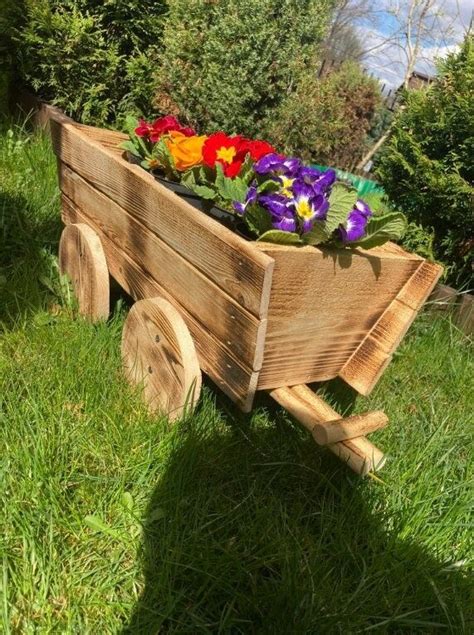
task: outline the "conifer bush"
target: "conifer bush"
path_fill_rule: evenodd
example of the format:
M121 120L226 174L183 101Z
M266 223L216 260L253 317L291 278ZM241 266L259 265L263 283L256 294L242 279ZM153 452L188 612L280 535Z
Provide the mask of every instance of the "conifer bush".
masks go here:
M467 37L460 51L449 55L439 66L439 77L428 90L412 91L405 95L405 104L395 122L391 138L384 148L378 164L377 174L393 204L406 213L409 219L434 232L433 248L435 256L446 266L448 282L456 286L473 288L474 224L474 104L472 97L474 90L474 36Z

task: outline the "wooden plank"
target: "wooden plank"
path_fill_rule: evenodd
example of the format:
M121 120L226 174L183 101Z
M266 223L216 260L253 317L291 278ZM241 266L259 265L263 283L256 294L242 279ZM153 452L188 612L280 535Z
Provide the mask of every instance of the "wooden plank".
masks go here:
M415 271L371 329L339 373L340 377L360 393L366 395L370 393L391 359L394 352L415 318L420 308L430 294L442 272L442 267L422 260Z
M302 424L313 436L317 440L314 434L314 428L319 422L329 421L340 418L337 412L305 385L298 385L290 387L282 387L270 391L270 395ZM325 446L337 456L359 475L366 475L372 471L380 470L386 462L382 452L363 436L348 440L342 441Z
M266 245L261 246L275 261L263 363L258 384L258 389L269 389L281 386L327 380L337 376L400 290L420 266L420 259L406 254L402 256L397 252L378 250L377 256L366 250L323 250L312 247L293 248Z
M255 370L260 370L263 358L263 350L266 328L266 320L260 320L242 307L223 290L213 282L126 211L92 186L63 163L60 167L62 192L100 229L100 235L105 234L159 284L173 295L177 302L227 346L230 351L247 366Z
M117 247L113 241L105 235L101 235L102 243L105 253L108 267L111 274L128 294L137 300L153 297L162 297L169 301L180 313L188 326L195 344L201 369L245 412L250 412L257 385L258 373L243 365L241 361L234 357L229 350L192 316L164 289L145 272L135 261ZM91 226L96 232L100 231L87 216L78 209L67 197L63 195L62 200L63 207L62 216L64 223L85 223Z
M157 182L150 174L138 166L129 163L102 144L88 136L87 132L74 125L61 123L51 120L51 128L54 149L59 158L133 216L224 290L235 300L259 318L265 318L267 314L273 267L273 260L254 246L252 242L246 241L217 222L189 205Z

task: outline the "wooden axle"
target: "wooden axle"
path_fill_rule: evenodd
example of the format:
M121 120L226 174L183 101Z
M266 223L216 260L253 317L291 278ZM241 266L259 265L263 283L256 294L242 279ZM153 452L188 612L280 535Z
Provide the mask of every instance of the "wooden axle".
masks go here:
M316 426L320 426L324 422L339 422L342 418L324 400L319 397L305 384L289 387L284 387L275 389L269 392L270 396L293 415L313 436L318 443L314 431ZM330 443L326 446L354 471L361 475L365 475L369 472L380 470L385 463L385 458L382 452L362 435L357 437Z

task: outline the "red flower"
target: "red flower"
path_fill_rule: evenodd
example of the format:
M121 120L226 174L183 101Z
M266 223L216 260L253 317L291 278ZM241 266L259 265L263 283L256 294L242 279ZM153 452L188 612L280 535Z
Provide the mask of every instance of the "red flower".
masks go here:
M149 139L152 143L156 143L160 139L162 135L166 134L172 131L176 131L181 132L185 137L193 136L197 133L191 128L182 126L178 120L173 116L170 115L156 119L151 125L142 119L139 120L139 125L135 130L135 135Z
M232 178L238 175L246 154L242 152L241 147L242 138L239 136L228 137L224 132L216 132L208 137L203 147L203 159L205 164L210 167L215 167L216 163L221 163L225 176Z
M257 161L264 156L271 153L275 153L276 151L272 145L265 141L259 140L251 140L243 139L241 145L241 149L245 154L249 153L253 161Z
M137 128L135 128L135 134L140 137L148 137L152 128L150 124L147 123L144 119L140 119L139 124Z

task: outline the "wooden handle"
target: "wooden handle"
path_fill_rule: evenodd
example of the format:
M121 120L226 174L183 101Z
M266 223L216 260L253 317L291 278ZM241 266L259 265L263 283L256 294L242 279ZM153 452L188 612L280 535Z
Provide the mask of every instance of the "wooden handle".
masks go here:
M340 416L323 400L304 384L295 386L278 388L269 392L270 396L295 417L312 435L316 425L322 422L340 420ZM383 453L362 435L358 437L330 444L326 446L350 467L356 473L365 476L368 472L379 470L383 467L385 460Z
M388 424L388 418L383 411L374 411L367 413L329 421L320 421L313 427L312 434L318 444L325 445L359 437L383 427Z

